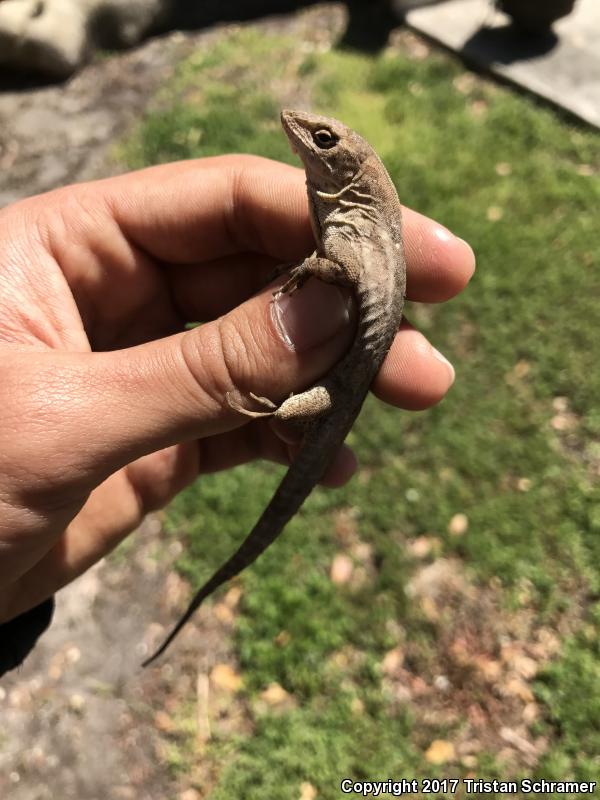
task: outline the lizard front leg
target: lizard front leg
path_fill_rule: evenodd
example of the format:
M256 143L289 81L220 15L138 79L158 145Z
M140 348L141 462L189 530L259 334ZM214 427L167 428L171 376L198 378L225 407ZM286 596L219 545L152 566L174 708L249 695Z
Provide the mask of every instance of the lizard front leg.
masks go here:
M225 396L229 406L240 413L253 418L273 417L284 421L304 424L329 412L332 406L332 401L328 389L322 385L317 385L306 391L289 397L278 406L269 399L250 392L250 398L265 409L260 411L251 410L244 407L229 393ZM292 268L288 279L274 294L291 294L302 286L311 276L327 282L347 286L353 285L347 272L340 264L329 259L314 254Z

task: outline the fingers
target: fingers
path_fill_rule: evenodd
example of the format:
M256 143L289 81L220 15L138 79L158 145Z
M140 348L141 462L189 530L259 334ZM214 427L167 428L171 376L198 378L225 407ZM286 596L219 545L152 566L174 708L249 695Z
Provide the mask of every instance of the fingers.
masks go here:
M315 246L309 223L304 171L277 162L253 156L223 156L154 167L118 177L68 188L27 202L40 208L44 239L49 240L70 284L86 294L104 292L103 280L110 281L112 288L122 278L129 285L137 273L146 269L148 256L165 264L175 301L186 319L209 319L227 312L261 287L273 264L298 260ZM404 212L404 234L410 299L434 303L450 298L465 286L474 271L474 256L469 246L437 223L405 207ZM81 258L87 241L90 251L102 250L104 267L110 252L110 274L93 273L94 285L86 286L90 260ZM77 233L77 242L72 242L74 229Z
M292 260L312 246L312 237L308 216L303 172L287 165L260 157L228 155L156 166L107 180L69 188L98 203L103 201L127 239L146 253L164 262L192 264L242 252L255 252L283 260Z
M105 182L108 200L115 218L127 237L145 251L164 261L185 264L216 261L241 252L256 253L283 261L291 261L304 255L313 244L309 221L304 171L267 159L251 156L223 156L155 167ZM471 247L439 224L412 210L404 207L404 234L408 271L408 286L411 299L423 301L439 301L453 296L465 286L474 271L474 259ZM219 273L238 262L219 261Z
M19 384L19 414L40 432L22 436L18 457L39 465L41 480L55 490L93 487L123 466L147 454L183 442L222 434L246 423L225 401L226 393L237 390L245 396L250 390L280 402L290 389L299 390L323 375L346 351L355 332L347 296L336 287L311 280L302 290L274 305L268 290L241 305L227 316L187 332L122 351L86 354L58 352L32 353L25 371L21 360L15 359L15 379ZM404 325L374 388L386 401L412 408L423 408L441 398L452 382L451 371L419 333Z
M281 423L261 420L241 428L206 438L198 442L199 454L199 473L203 474L223 470L252 461L258 458L288 466L293 463L301 443L302 436ZM332 488L344 485L356 470L357 462L354 454L350 448L343 444L332 461L321 483Z
M83 508L58 539L17 581L3 587L0 596L0 621L11 619L36 605L76 578L113 550L125 536L139 526L146 512L162 507L197 476L200 462L200 472L228 468L237 463L245 463L261 456L288 466L295 456L294 449L286 447L265 424L259 434L244 435L255 426L245 426L244 431L232 432L160 451L144 457L112 475L92 492ZM356 469L356 459L349 447L341 446L321 483L332 488L341 486L347 482Z
M413 328L408 322L404 321L380 370L374 381L372 390L380 399L393 405L409 410L423 410L436 404L445 396L455 379L455 370L451 363L418 331Z
M407 296L409 300L436 303L450 299L462 291L472 277L475 267L475 258L471 247L442 226L414 211L404 208L404 238L407 266ZM169 277L173 287L173 297L182 316L186 319L210 319L227 312L263 286L268 275L278 263L277 259L256 253L246 253L242 255L232 255L193 265L172 265L169 269ZM308 248L290 260L298 260L307 253Z
M403 235L407 265L407 293L409 299L424 302L442 302L453 297L463 290L473 275L475 268L475 256L469 244L456 236L445 227L409 208L403 207Z
M7 403L16 396L14 415L22 420L23 434L12 456L14 463L36 464L37 492L53 490L53 502L59 502L76 489L82 492L93 487L125 465L149 453L180 443L217 434L244 424L244 418L232 411L224 400L228 391L256 391L277 401L293 387L300 388L323 374L345 353L353 334L347 299L336 287L313 282L276 315L267 290L220 319L187 332L125 350L102 353L31 352L25 365L18 352L3 363ZM284 337L282 325L295 340L295 350Z

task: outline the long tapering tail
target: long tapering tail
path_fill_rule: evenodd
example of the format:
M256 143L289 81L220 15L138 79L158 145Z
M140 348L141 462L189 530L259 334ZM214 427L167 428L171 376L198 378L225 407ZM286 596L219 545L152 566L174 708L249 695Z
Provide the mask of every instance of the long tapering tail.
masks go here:
M217 571L193 597L186 611L161 645L141 666L147 667L163 653L206 598L222 585L255 561L279 535L287 523L297 511L312 489L315 484L306 484L306 490L300 494L297 490L299 486L290 487L292 468L283 479L271 501L248 536L237 550ZM290 491L293 487L297 491Z
M379 360L374 359L370 353L364 354L361 345L356 343L336 368L344 375L348 373L347 362L359 372L361 382L354 386L352 397L345 396L345 402L336 404L332 413L319 419L307 429L302 446L266 508L250 533L237 550L193 597L185 613L157 650L142 663L143 668L150 665L164 652L205 599L218 588L254 562L277 538L324 475L359 413L373 376L378 369L386 351L383 351ZM363 354L367 360L368 369L362 369L360 358ZM347 378L352 386L352 374Z
M337 451L356 415L354 413L347 421L338 419L336 425L330 417L323 429L319 424L305 442L292 465L282 480L271 501L248 536L237 550L193 597L185 613L161 645L141 666L146 667L156 660L168 647L202 602L218 588L256 560L280 534L287 523L295 514L316 485L321 479L331 459Z

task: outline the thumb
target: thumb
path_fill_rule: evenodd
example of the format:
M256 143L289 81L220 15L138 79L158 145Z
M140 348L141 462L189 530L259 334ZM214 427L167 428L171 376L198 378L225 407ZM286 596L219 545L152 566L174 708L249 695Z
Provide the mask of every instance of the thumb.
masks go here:
M230 408L225 398L227 392L238 390L244 395L250 391L272 398L276 402L320 377L343 355L352 340L352 302L349 295L337 287L311 279L301 291L273 298L267 289L221 318L180 334L121 351L86 354L56 353L36 354L37 418L42 412L44 435L35 437L35 462L52 470L51 480L66 488L81 483L82 488L93 487L122 466L146 454L180 442L208 436L234 428L248 421Z

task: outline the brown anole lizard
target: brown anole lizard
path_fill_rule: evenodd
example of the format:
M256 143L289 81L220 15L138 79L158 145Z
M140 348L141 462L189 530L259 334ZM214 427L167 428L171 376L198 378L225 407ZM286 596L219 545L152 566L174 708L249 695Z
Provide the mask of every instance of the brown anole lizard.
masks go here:
M370 386L390 347L401 322L405 294L406 274L401 228L401 206L394 186L383 164L371 146L360 136L337 120L299 111L282 111L281 122L293 149L300 156L305 169L310 215L316 246L315 253L289 271L289 277L278 292L290 293L300 288L310 276L349 288L355 293L358 320L354 341L347 353L322 380L304 392L291 396L278 406L265 398L250 396L262 407L262 411L248 411L228 396L229 405L251 417L269 416L303 425L304 432L301 449L254 528L236 552L195 595L186 612L156 652L144 662L144 667L161 655L206 597L253 562L276 539L324 474L359 413Z

